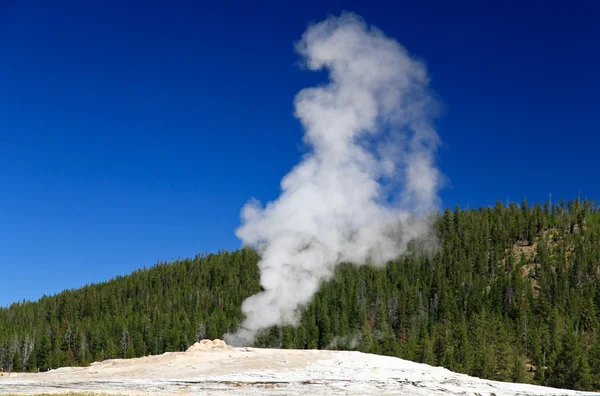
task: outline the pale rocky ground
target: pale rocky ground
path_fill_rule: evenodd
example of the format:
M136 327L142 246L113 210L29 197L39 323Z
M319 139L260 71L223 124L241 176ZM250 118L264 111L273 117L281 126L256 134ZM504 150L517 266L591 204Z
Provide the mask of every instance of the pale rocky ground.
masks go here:
M0 394L19 394L89 392L136 395L264 395L453 395L523 395L584 395L589 393L562 390L536 386L489 381L458 374L442 368L407 361L396 358L344 351L259 349L255 348L232 348L220 340L204 340L190 347L187 352L173 353L126 360L110 360L96 363L84 368L62 368L44 373L28 374L13 374L0 377Z

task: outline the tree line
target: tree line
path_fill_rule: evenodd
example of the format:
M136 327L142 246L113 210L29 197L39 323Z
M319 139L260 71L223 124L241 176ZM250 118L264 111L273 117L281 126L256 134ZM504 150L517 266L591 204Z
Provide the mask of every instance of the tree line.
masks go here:
M600 212L593 201L577 199L566 202L529 205L527 201L474 209L447 209L436 217L434 228L439 247L431 253L415 242L407 254L382 268L340 264L333 279L323 285L311 303L302 309L299 325L269 328L258 336L255 346L288 348L353 349L427 363L483 378L585 390L600 390ZM83 365L110 358L126 358L184 350L201 338L221 338L224 333L236 331L242 321L241 302L260 289L257 251L248 248L164 263L104 282L42 298L38 301L17 303L0 310L0 365L7 371L42 371L63 366Z

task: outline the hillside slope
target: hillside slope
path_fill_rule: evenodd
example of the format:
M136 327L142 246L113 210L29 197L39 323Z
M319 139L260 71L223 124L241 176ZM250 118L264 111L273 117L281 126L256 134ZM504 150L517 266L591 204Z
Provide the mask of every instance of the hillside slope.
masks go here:
M333 280L323 285L311 304L304 308L298 327L269 328L255 341L255 347L357 350L441 366L457 372L494 380L522 382L584 390L600 390L600 213L592 202L577 200L557 205L498 204L488 208L446 211L437 218L434 233L439 243L434 251L431 242L413 246L410 253L382 269L346 264L339 266ZM65 366L84 366L93 361L161 354L168 351L184 351L198 339L217 338L237 329L242 318L240 304L246 297L260 290L256 251L246 249L163 263L111 281L61 293L33 303L19 303L0 311L0 365L8 371L34 371Z
M357 352L239 348L232 348L219 341L204 340L183 353L167 353L163 355L125 360L111 360L93 364L87 368L64 368L45 373L33 374L14 374L10 377L0 377L0 394L18 394L92 392L131 394L178 394L219 393L253 395L271 394L288 395L347 395L351 394L396 395L520 395L585 395L583 392L561 390L536 386L488 381L454 373L445 369L394 358Z

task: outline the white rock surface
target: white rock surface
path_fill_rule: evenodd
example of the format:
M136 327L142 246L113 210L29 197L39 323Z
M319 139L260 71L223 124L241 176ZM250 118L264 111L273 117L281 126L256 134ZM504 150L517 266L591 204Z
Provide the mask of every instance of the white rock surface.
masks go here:
M347 351L291 350L247 348L232 348L220 340L203 340L189 348L187 352L171 353L134 359L110 360L96 363L84 368L62 368L44 373L30 374L13 374L0 377L0 394L19 394L89 392L138 395L142 394L215 395L231 394L238 395L402 395L479 395L484 396L521 395L592 395L593 393L578 392L528 385L507 383L484 380L452 372L443 368L416 363L396 358Z

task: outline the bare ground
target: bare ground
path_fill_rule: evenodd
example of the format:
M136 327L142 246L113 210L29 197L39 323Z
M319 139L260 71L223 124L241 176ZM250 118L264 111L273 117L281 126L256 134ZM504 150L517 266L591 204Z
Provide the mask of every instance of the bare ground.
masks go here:
M233 348L218 340L212 341L204 340L190 348L187 352L173 353L134 359L102 361L83 368L63 368L44 373L28 374L14 374L0 378L0 395L25 395L82 393L136 395L317 395L436 395L581 395L585 393L527 385L488 381L459 374L440 368L389 357L366 354L358 352Z

